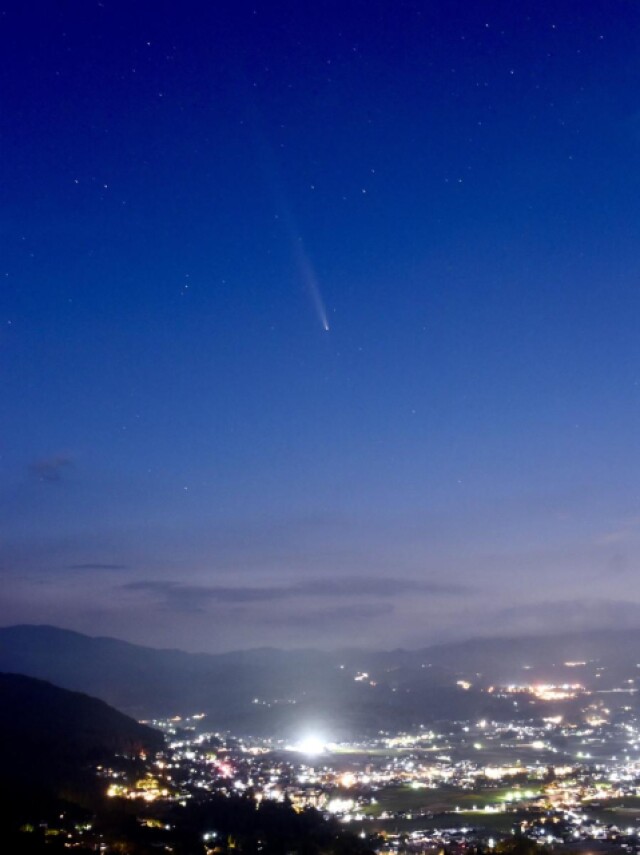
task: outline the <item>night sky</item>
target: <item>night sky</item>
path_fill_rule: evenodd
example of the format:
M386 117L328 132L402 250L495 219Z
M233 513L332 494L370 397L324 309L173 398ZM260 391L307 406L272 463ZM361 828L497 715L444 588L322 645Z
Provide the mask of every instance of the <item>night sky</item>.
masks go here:
M0 192L2 217L0 262L1 456L0 623L46 623L153 645L212 651L253 646L414 646L461 637L640 624L640 4L626 0L355 2L112 2L0 2Z

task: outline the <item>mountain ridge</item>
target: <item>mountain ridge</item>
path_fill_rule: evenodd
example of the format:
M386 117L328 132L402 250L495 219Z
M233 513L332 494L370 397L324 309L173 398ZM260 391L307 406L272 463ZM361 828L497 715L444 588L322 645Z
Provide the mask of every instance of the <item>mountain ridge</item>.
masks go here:
M590 633L560 633L554 636L530 636L469 639L411 650L378 651L259 648L214 654L186 652L178 649L146 647L108 637L94 637L52 626L23 624L0 629L0 671L18 672L97 697L139 719L206 712L214 729L289 735L298 729L320 723L333 733L360 733L380 730L410 728L429 721L513 716L513 702L487 692L488 686L542 682L585 682L597 691L633 684L640 661L640 630L595 630Z
M606 629L600 628L587 631L570 631L551 634L545 633L534 633L482 636L473 635L460 639L440 642L417 647L398 647L383 649L349 646L335 648L328 650L312 647L285 648L269 645L214 652L208 651L190 651L177 647L159 647L133 642L107 635L91 635L51 624L34 624L22 623L0 626L0 633L7 631L50 631L56 634L111 643L137 649L141 648L158 652L183 654L189 656L226 657L259 653L313 653L330 655L379 653L396 654L414 654L466 646L501 642L505 643L548 640L577 640L585 638L637 635L640 641L640 628Z

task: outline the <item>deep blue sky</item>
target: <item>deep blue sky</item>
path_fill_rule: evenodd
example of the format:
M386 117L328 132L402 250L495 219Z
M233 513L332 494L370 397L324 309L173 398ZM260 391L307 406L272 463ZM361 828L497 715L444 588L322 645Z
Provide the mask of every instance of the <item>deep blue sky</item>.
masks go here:
M151 644L213 650L256 645L415 645L458 636L638 622L640 536L640 6L630 0L591 2L384 2L56 2L0 3L1 393L1 622L48 622Z

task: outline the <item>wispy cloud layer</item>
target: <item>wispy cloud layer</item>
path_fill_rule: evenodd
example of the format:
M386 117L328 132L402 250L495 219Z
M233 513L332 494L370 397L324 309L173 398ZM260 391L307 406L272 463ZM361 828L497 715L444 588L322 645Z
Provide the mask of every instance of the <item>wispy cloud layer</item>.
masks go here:
M91 562L87 563L69 564L66 569L75 570L84 570L89 571L93 570L100 571L122 571L128 569L128 565L113 563Z
M29 471L32 476L41 482L50 483L58 482L62 479L64 472L68 470L73 464L73 459L70 455L64 454L59 454L53 456L32 461L29 465Z
M183 584L175 581L157 580L146 580L130 582L120 587L128 592L140 592L151 595L164 606L187 611L202 610L203 606L210 603L237 604L263 603L294 599L333 599L367 597L381 598L395 597L410 593L428 596L460 595L467 590L459 586L428 580L420 580L387 578L346 577L342 578L316 579L287 585L271 586L215 586Z

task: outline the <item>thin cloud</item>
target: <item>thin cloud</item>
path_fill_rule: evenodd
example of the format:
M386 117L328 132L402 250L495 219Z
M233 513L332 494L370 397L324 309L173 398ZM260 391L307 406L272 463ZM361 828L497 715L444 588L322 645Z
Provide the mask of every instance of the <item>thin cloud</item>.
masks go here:
M184 607L199 606L204 602L237 603L248 603L269 601L279 599L286 595L286 589L274 587L268 588L187 585L169 581L161 581L150 580L128 583L121 587L127 591L142 592L158 595L172 605L176 607Z
M29 471L32 476L38 480L45 483L54 483L58 482L62 479L64 472L73 466L73 458L68 455L60 454L34 461L29 464Z
M348 606L339 606L331 608L299 611L285 615L270 615L261 623L283 625L294 627L311 627L315 630L345 623L368 620L388 616L394 612L394 605L387 603L355 603Z
M496 627L500 627L500 635L511 634L515 632L521 635L538 635L556 632L560 626L563 632L583 632L615 628L622 629L640 629L640 604L636 601L624 601L593 599L573 599L566 601L551 601L534 603L523 606L514 606L505 608L493 615L491 621L487 623L485 628L495 634Z
M122 564L94 562L96 563L88 563L72 564L67 566L67 569L74 570L92 570L115 571L119 571L129 569L127 565Z
M393 596L411 592L436 595L457 594L468 591L467 587L430 580L399 579L391 577L344 577L342 578L317 579L294 586L291 590L298 592L302 595L323 596L354 596L359 595L386 596Z
M640 532L640 516L636 515L632 516L628 516L620 520L608 531L600 535L595 541L596 546L606 546L629 542L637 539Z
M144 580L128 583L120 587L126 591L147 593L157 597L163 605L180 610L201 611L206 603L245 604L280 601L298 598L337 599L367 596L388 598L410 593L427 596L461 595L469 589L457 585L440 583L432 580L420 580L384 578L347 577L341 578L317 579L286 585L264 587L252 586L218 586L192 585L163 580Z

